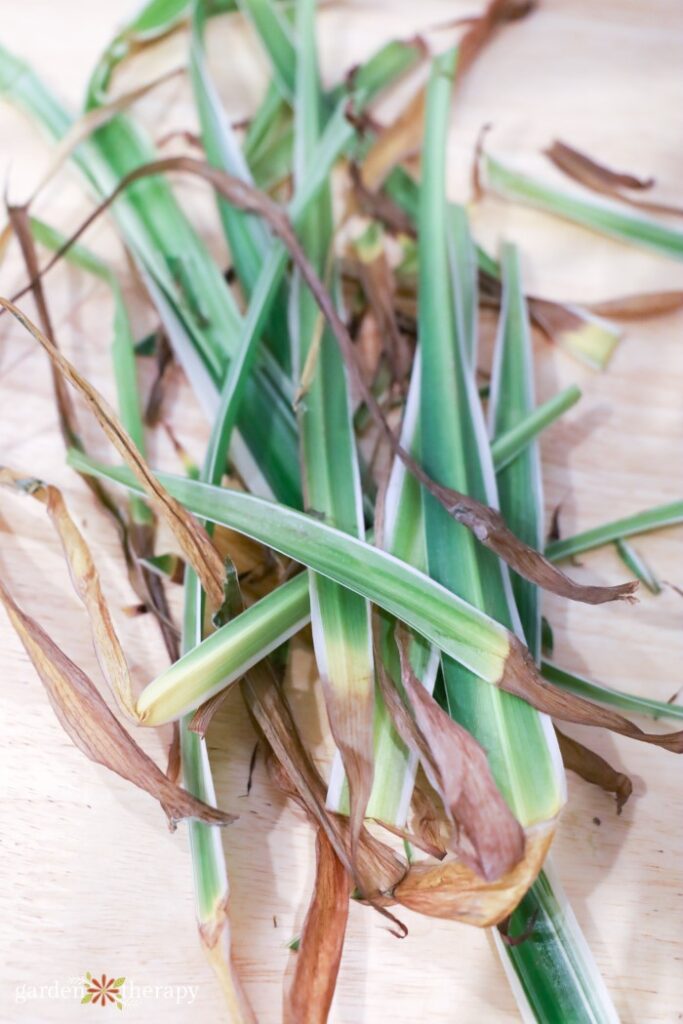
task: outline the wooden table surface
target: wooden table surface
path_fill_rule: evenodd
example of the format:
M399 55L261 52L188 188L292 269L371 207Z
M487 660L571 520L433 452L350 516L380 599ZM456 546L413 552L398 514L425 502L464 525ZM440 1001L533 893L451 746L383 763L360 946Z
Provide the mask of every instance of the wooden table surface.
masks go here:
M197 943L186 831L169 836L163 816L149 797L84 759L61 730L23 649L3 614L0 618L2 741L2 855L0 1020L30 1024L74 1021L91 1010L77 1008L68 986L91 970L157 989L128 1000L124 1016L132 1022L225 1020L220 993ZM465 199L473 143L481 124L492 121L491 150L533 154L556 135L633 172L656 175L662 195L680 200L683 10L675 1L547 0L536 14L499 35L458 92L449 146L452 197ZM680 764L672 754L594 732L589 743L632 775L635 793L619 818L610 798L573 777L554 850L558 871L624 1023L671 1022L683 1018ZM565 534L681 496L683 315L630 324L607 373L596 375L537 338L537 394L541 401L573 381L583 388L583 401L542 438L547 510L560 503ZM208 735L220 805L241 815L224 837L231 880L236 956L261 1023L280 1020L282 978L293 962L286 942L299 931L312 884L312 836L307 824L269 786L259 763L250 797L244 796L253 736L236 694ZM353 905L332 1020L351 1024L426 1020L464 1024L515 1021L518 1013L486 933L402 913L411 933L403 942L392 937L379 916ZM164 666L164 653L152 621L122 613L134 598L124 575L115 534L63 460L45 356L7 317L0 323L0 460L62 486L94 550L136 680L142 685ZM551 297L592 300L635 291L683 287L681 264L599 238L539 214L487 199L473 213L476 236L492 250L504 236L520 243L528 288ZM669 587L657 598L643 592L639 605L595 608L548 599L545 610L555 630L557 661L620 688L667 699L681 686L683 601ZM0 497L0 572L18 600L86 671L99 678L84 615L70 587L56 538L39 508L4 493ZM94 59L130 5L79 0L1 0L3 43L32 62L66 101L77 104ZM319 22L325 76L331 78L389 38L474 10L477 4L374 0L328 7ZM110 298L105 288L65 267L49 278L48 296L60 343L82 371L110 397ZM254 107L266 67L253 38L224 18L210 30L210 54L225 103L239 117ZM19 202L45 167L49 151L22 115L2 104L0 110L2 187ZM139 105L139 114L155 134L194 125L187 83L175 80ZM64 171L42 196L38 211L58 227L72 226L87 207L77 179ZM683 530L672 529L638 540L637 546L664 579L683 584ZM115 234L102 222L89 241L120 269L139 334L156 321L134 285ZM199 460L207 428L186 386L177 379L169 412L182 441ZM211 200L196 183L181 192L220 258L225 257ZM576 576L615 583L625 572L612 549L587 554ZM120 81L182 59L185 38L177 37ZM292 674L293 701L308 706L315 681L303 660ZM0 292L10 294L24 276L14 248L0 269ZM154 465L178 466L165 434L150 437ZM85 434L95 451L110 455L91 420L81 411ZM141 741L161 762L168 737L145 732Z

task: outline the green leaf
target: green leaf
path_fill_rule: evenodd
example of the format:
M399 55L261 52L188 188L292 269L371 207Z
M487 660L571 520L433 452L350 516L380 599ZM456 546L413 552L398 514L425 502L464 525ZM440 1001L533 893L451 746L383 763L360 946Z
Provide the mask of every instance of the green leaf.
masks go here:
M683 259L683 233L651 218L630 212L626 206L610 200L595 197L573 185L565 190L546 184L487 155L482 160L486 186L504 198L526 203L599 233L639 246L652 249L661 254L676 259Z
M559 561L625 538L683 523L683 501L677 501L649 509L599 526L567 538L551 542L546 546L545 553L552 561Z

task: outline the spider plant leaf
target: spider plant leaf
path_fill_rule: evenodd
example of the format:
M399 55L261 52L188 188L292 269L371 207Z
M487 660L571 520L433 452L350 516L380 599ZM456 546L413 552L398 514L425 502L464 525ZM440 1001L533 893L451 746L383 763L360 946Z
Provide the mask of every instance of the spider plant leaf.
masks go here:
M501 430L491 441L491 453L497 474L499 474L523 452L543 430L579 401L582 391L575 385L571 385L540 405L522 412L520 418L506 427L501 426Z
M616 1021L616 1013L583 936L560 887L551 880L550 859L511 917L507 934L515 937L535 915L531 942L504 943L496 932L496 945L524 1017L549 1024L560 1014L567 1020ZM489 409L490 433L501 438L501 431L513 432L534 409L534 367L528 313L522 287L518 255L514 246L504 245L501 257L503 288L500 325L495 350ZM543 519L542 479L538 443L534 440L504 466L496 467L501 508L513 529L537 547L542 543ZM542 621L538 588L513 574L512 587L523 631L537 664L540 660ZM609 765L592 752L555 730L562 755L572 756L564 766L579 769L593 780L625 792L626 776L618 778ZM536 954L536 936L542 944L542 957Z
M640 554L623 538L619 538L616 542L616 549L620 557L624 563L630 570L647 588L652 594L657 594L661 593L661 584L653 571Z
M204 0L193 2L192 29L190 44L190 71L204 149L208 162L243 180L251 181L251 175L244 155L220 101L207 66L203 40L207 9ZM264 224L259 220L240 211L219 196L217 200L220 217L238 277L247 299L251 297L264 259L272 243ZM274 299L265 336L271 340L273 352L284 367L288 369L289 345L287 330L285 296L281 294Z
M646 716L654 719L665 718L676 720L683 719L683 707L677 704L658 701L648 697L635 695L616 690L561 668L553 662L544 659L541 664L541 670L544 677L555 685L576 694L598 702L616 707L623 711Z
M451 51L434 62L428 92L418 231L420 287L419 336L422 364L420 418L421 441L424 467L435 478L486 503L497 503L494 475L478 397L470 370L471 347L461 337L466 318L455 316L449 268L445 187L445 140L455 53ZM554 818L565 799L559 770L559 756L549 722L499 690L484 688L456 661L444 656L442 664L449 711L487 749L493 774L514 813L523 825ZM508 572L493 553L478 546L471 534L457 525L431 497L423 495L426 546L430 573L437 581L509 627L520 628L512 602ZM531 747L535 752L533 768L525 752ZM463 288L468 279L465 269Z
M553 541L546 546L546 556L554 561L559 561L625 538L683 523L683 501L677 501L649 509L599 526L570 537Z
M308 507L325 521L357 537L364 536L363 505L345 366L334 337L322 319L316 301L297 269L294 276L290 300L291 330L295 376L299 378L312 355L315 361L305 395L298 402L303 487ZM332 733L349 779L352 837L359 835L372 786L373 764L372 730L375 686L369 601L324 577L310 573L311 613L314 647ZM295 181L303 180L312 166L324 112L317 65L313 0L300 0L297 9L297 63L295 115ZM300 239L320 278L325 278L333 239L331 193L327 185L301 220Z
M255 1024L256 1019L245 993L233 959L230 920L230 890L222 842L216 830L208 827L201 822L191 822L189 828L197 916L200 938L205 953L220 982L231 1018L238 1024ZM210 805L217 804L206 741L188 728L188 717L180 722L181 759L183 784L187 791ZM188 656L201 641L204 605L198 577L189 567L186 571L183 623L183 652Z
M296 48L290 25L270 0L238 0L240 8L251 22L269 58L275 82L281 94L288 102L293 103L296 89Z
M489 430L492 437L513 430L534 408L533 369L527 311L520 284L519 258L514 247L505 245L502 252L503 292L499 337L496 344L489 405ZM505 465L501 459L497 471L497 483L501 509L511 527L526 543L535 548L542 547L542 492L539 444L533 442ZM541 622L538 587L514 573L510 579L523 633L534 659L538 660L540 653L540 634Z
M625 242L650 249L674 259L683 259L683 233L644 215L630 213L615 201L587 196L575 186L565 190L543 182L487 154L481 159L486 187L503 198L531 205L594 231Z

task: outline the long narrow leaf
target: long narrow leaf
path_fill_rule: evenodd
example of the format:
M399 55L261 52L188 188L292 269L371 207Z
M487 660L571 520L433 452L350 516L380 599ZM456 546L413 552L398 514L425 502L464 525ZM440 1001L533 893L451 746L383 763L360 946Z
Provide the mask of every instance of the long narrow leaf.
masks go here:
M595 231L616 239L647 248L674 259L683 259L683 232L644 216L634 214L616 202L583 194L579 189L570 186L566 191L544 183L487 155L483 159L484 180L490 189L505 198L526 203Z

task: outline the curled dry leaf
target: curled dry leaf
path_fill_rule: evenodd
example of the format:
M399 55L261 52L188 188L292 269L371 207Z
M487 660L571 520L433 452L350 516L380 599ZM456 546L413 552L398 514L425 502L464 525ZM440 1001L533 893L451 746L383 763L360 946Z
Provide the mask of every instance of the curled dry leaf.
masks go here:
M313 893L304 924L293 979L285 1000L283 1020L287 1024L325 1024L333 997L343 949L351 891L351 880L323 829L319 827L316 840L316 873Z
M59 371L83 397L108 438L141 483L157 511L171 529L186 557L197 573L213 607L219 608L223 600L224 569L222 560L203 527L176 501L168 493L151 472L147 464L113 410L99 392L83 378L43 332L11 301L0 297L0 305L9 311L46 351Z
M524 856L511 870L495 881L486 881L460 860L443 862L437 865L418 863L412 865L407 875L394 889L394 899L401 905L428 916L453 920L481 927L490 927L504 921L514 910L541 870L554 834L555 822L526 829Z
M6 467L0 467L0 483L29 495L45 506L47 512L59 536L69 569L72 583L89 616L95 650L103 674L120 707L128 717L135 721L137 717L129 670L103 594L98 573L88 546L69 513L61 493L57 488L18 473Z
M416 777L410 805L410 821L413 831L420 839L423 844L429 842L440 852L434 855L439 859L443 859L447 852L447 836L449 830L445 812L437 795L429 783L423 770L419 768Z
M615 711L592 702L570 692L562 690L545 681L540 675L527 648L515 637L510 637L510 647L503 676L498 684L501 688L522 698L539 710L555 718L577 724L601 727L633 739L661 747L675 753L683 753L683 731L659 734L648 733Z
M410 665L408 633L398 628L396 635L400 658L402 683L411 706L415 725L425 742L416 743L410 729L406 727L404 716L398 715L395 720L400 736L417 751L427 778L438 794L453 825L457 838L450 848L480 876L490 881L499 878L514 867L524 854L524 833L495 784L483 749L470 733L448 715L421 684ZM461 830L467 838L467 846L461 841Z
M650 189L655 183L655 179L651 177L646 179L640 178L627 172L616 171L599 163L580 151L556 139L549 148L545 151L545 155L562 170L591 187L599 187L607 189L625 188L640 191Z
M159 801L172 827L183 818L196 818L208 824L229 825L236 816L227 814L200 801L171 781L138 745L115 717L88 676L52 641L39 624L20 609L1 582L0 597L13 626L42 681L58 719L73 742L89 759L106 767L150 794Z
M298 802L313 821L323 830L347 872L355 881L364 897L378 908L387 902L394 887L405 873L406 865L390 848L377 839L365 828L361 829L356 847L353 851L349 819L332 813L326 809L326 786L304 747L286 699L273 674L268 662L264 661L253 667L241 683L242 694L257 727L273 754L269 767L278 788Z
M33 285L34 297L39 318L45 333L56 348L57 345L38 268L38 261L28 213L28 205L20 206L8 205L9 223L18 240L26 268ZM52 361L50 365L55 401L60 428L65 445L82 447L77 422L76 414L66 382Z
M683 207L634 196L628 192L649 190L654 184L654 178L642 179L625 172L615 171L601 164L582 152L556 139L544 152L553 164L570 177L585 187L647 212L676 216L683 216Z
M188 727L190 731L195 732L203 739L205 739L209 726L213 718L226 699L232 687L228 686L203 703L194 713Z
M573 738L566 735L555 727L565 768L574 772L588 782L598 786L607 792L614 793L616 797L617 813L621 813L623 807L631 795L633 788L630 778L625 774L616 770L602 757Z
M40 272L44 275L92 222L132 183L154 174L176 171L191 173L207 180L221 196L240 210L261 216L287 249L330 326L350 375L370 414L395 454L424 488L459 522L471 530L476 539L492 550L520 575L543 588L566 598L592 604L632 598L639 582L633 581L614 587L585 586L569 578L539 552L520 541L507 527L500 513L469 496L439 485L398 442L377 399L363 376L352 339L329 293L307 257L285 211L256 188L202 161L181 156L161 159L137 168L122 179L116 189L93 212ZM109 419L98 414L102 398L76 375L78 381L75 385L87 396L94 392L98 400L93 407L108 435L152 497L158 500L165 517L180 508L158 483L128 438L128 447L122 443L121 428L113 432ZM188 554L215 606L220 605L219 581L223 576L223 567L218 571L213 559L218 557L206 533L194 522L194 533L179 535L179 540L192 542L192 557ZM9 300L0 299L0 305L7 307L49 351L53 351L48 341ZM76 372L58 352L52 357L66 365L72 375ZM193 522L185 512L185 521Z

